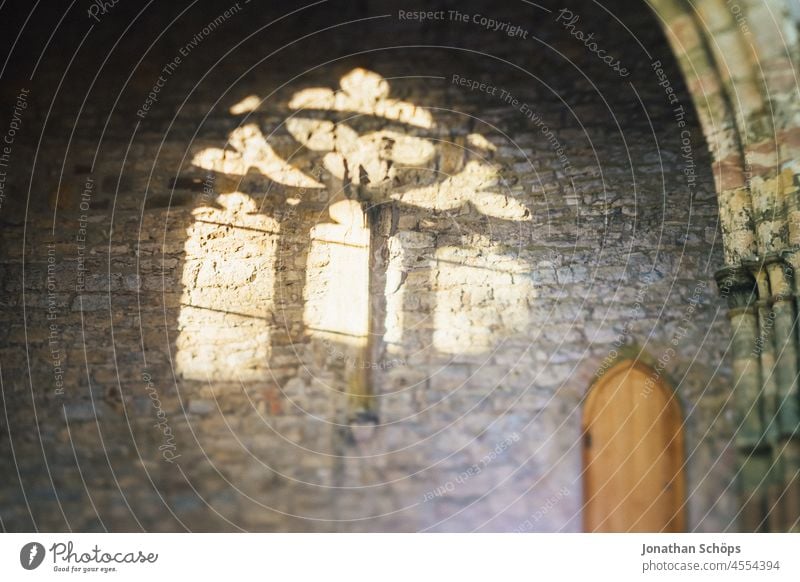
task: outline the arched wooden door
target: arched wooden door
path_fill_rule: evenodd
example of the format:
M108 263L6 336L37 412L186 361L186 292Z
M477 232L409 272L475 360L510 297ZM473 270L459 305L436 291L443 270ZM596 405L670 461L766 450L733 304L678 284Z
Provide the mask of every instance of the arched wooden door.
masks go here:
M685 485L682 467L684 452L681 413L677 398L652 369L638 362L624 361L611 368L591 389L585 403L583 414L584 446L584 530L591 532L679 532L685 529L684 508Z

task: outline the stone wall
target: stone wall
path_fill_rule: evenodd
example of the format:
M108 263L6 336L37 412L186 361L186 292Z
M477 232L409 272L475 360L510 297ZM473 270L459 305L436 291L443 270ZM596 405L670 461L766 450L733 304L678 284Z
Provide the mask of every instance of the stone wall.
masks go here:
M597 372L625 355L639 356L676 389L685 412L689 529L714 531L736 526L729 442L735 426L728 401L727 323L713 288L713 274L723 260L709 153L670 49L646 7L609 7L637 36L589 1L569 7L578 20L523 4L441 3L468 16L422 22L401 18L398 11L415 8L387 2L293 15L247 38L279 15L249 5L193 11L170 27L172 6L137 23L142 38L123 37L119 51L110 52L118 28L136 15L121 4L97 23L90 51L68 70L61 55L47 54L32 85L0 216L2 426L0 512L3 528L56 530L461 531L579 531L581 527L581 403ZM379 426L350 426L354 390L376 416ZM295 45L285 43L341 21L390 15L319 32ZM597 57L598 46L621 61L627 76ZM108 52L111 60L93 86L91 78ZM596 32L594 50L574 31ZM475 14L510 24L495 30ZM49 105L64 70L69 81ZM677 114L667 84L685 109ZM157 29L166 33L148 52Z

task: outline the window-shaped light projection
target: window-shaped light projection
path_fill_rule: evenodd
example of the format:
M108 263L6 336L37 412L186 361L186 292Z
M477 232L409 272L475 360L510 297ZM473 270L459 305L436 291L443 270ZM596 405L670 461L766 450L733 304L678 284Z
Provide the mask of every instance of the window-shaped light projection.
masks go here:
M369 300L369 230L366 226L366 219L360 205L354 201L343 200L330 206L329 212L332 222L318 224L311 231L306 283L304 321L307 329L313 334L341 344L353 346L364 346L368 332Z
M305 224L304 265L302 328L312 341L324 340L354 359L367 358L370 328L370 229L364 207L392 204L396 212L471 214L486 217L489 231L498 226L501 232L530 219L529 211L504 184L499 163L494 162L495 146L480 133L439 126L432 110L392 96L389 82L377 73L357 67L340 78L339 87L310 87L297 92L288 100L288 112L280 127L264 128L257 120L262 101L252 94L230 108L231 114L248 116L243 124L232 132L225 147L207 148L194 155L193 165L221 176L236 188L254 172L281 187L267 190L271 208L328 201L316 224ZM425 341L444 353L489 349L497 340L522 330L529 318L524 306L533 293L528 267L512 253L500 250L489 238L466 233L429 252L430 268L419 270L418 248L408 253L400 232L389 236L386 281L385 341L397 349L405 343L404 328L413 324L409 305L420 300L406 292L407 283L415 278L436 277L441 284L430 301L425 302L425 325L437 328ZM185 371L220 377L233 372L237 361L245 362L245 369L258 359L268 365L268 327L239 341L238 331L224 330L230 319L213 315L214 294L221 292L195 273L223 271L227 268L214 258L223 241L210 242L207 222L236 225L242 220L272 246L260 256L265 269L274 268L276 222L256 211L234 216L222 200L225 210L201 209L189 234L201 255L186 263L186 314L181 315L182 326L198 326L200 309L215 318L208 326L232 341L216 354L198 335L182 331L178 361ZM271 317L274 271L268 275L258 272L257 284L241 272L240 289L227 295L231 313ZM479 279L482 286L459 309L457 293ZM462 253L460 247L480 246L489 253L480 257ZM235 349L249 345L256 336L265 340L257 350ZM487 328L488 313L501 313ZM294 153L284 159L279 152ZM234 252L229 261L239 263ZM243 266L251 259L245 253Z
M309 150L321 154L324 168L336 178L364 186L370 200L377 203L395 200L409 206L434 210L452 210L470 204L487 216L514 221L529 220L529 210L503 190L499 167L487 159L495 148L481 133L470 133L464 143L453 147L440 131L430 111L407 101L391 98L389 84L380 74L357 67L342 77L339 90L323 87L309 88L297 92L288 103L291 113L285 121L286 128L295 140ZM227 167L244 174L248 167L256 167L276 182L293 186L323 187L309 176L304 180L293 171L290 164L278 158L253 123L234 131L229 144L237 151L207 150L196 157L195 164L204 167L220 167L212 158L223 158ZM255 110L260 104L256 96L251 95L234 105L230 110L242 113ZM419 187L409 187L403 178L424 172L433 177L429 184ZM361 119L385 120L386 127L360 132L354 127ZM348 113L352 119L334 120L318 116L326 114ZM463 161L467 151L476 152L476 159ZM454 163L450 157L461 158Z
M265 379L270 349L269 318L272 311L278 226L275 220L259 212L256 203L247 195L240 193L218 195L216 201L219 206L200 206L193 211L194 221L187 230L181 308L179 316L176 361L177 370L185 379L196 380L248 381Z
M677 398L653 369L635 361L623 361L606 372L591 389L585 403L583 415L584 441L584 528L590 532L679 532L685 529L684 506L683 439L681 413Z

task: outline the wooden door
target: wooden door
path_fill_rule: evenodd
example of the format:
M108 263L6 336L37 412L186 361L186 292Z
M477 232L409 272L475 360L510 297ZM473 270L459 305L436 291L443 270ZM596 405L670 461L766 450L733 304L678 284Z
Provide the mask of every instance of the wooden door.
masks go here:
M680 407L674 394L651 368L633 361L624 361L612 368L592 387L586 400L583 413L584 447L584 530L591 532L679 532L685 529L683 504L685 494L683 468L684 447Z

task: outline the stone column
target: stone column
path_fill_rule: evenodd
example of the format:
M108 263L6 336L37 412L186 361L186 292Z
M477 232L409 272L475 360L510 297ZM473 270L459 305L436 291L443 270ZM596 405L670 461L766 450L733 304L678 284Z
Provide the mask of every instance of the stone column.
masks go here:
M797 405L797 385L798 377L796 311L794 294L791 286L793 279L791 266L773 253L766 258L765 263L770 282L772 310L774 319L774 330L773 337L775 353L776 374L778 383L778 416L777 420L779 431L782 437L792 435L800 422L800 415Z
M776 418L778 407L778 387L775 370L774 327L774 313L772 309L770 284L768 275L761 261L754 261L747 264L756 281L759 299L756 303L758 320L759 334L755 348L760 356L761 380L761 393L760 404L761 416L764 428L764 446L770 452L764 451L762 462L771 461L765 468L766 479L764 486L766 493L767 507L776 507L779 503L782 492L782 475L776 462L774 451L776 451L775 445L779 439L778 423ZM767 518L769 531L776 531L780 529L781 523L777 512L772 511Z
M764 439L761 411L762 372L759 345L759 333L756 280L746 267L725 267L715 274L721 295L728 301L730 319L733 332L732 345L734 377L733 397L736 408L740 415L740 425L735 437L740 469L741 523L743 531L756 531L764 527L766 515L764 511L767 502L765 478L771 464L768 448Z
M740 458L743 504L742 528L746 531L762 530L768 517L770 530L783 531L798 527L800 516L800 488L797 475L800 468L800 397L798 393L800 338L797 323L800 284L794 274L800 266L800 136L796 114L798 99L793 80L798 58L794 21L788 17L786 0L743 0L735 8L720 0L699 0L690 4L677 0L653 0L652 5L662 22L693 97L712 155L727 267L716 273L721 292L728 301L733 335L734 396L742 424L736 439Z
M778 445L781 452L783 497L779 508L785 519L781 531L800 531L800 389L798 389L797 354L797 347L800 343L800 327L796 318L800 310L798 303L800 296L800 278L796 275L800 266L800 248L793 247L782 253L785 264L784 272L789 274L789 287L786 291L793 309L793 319L791 327L795 344L795 373L789 385L782 390L784 398L781 402L780 421L780 441ZM789 326L788 322L784 325Z

